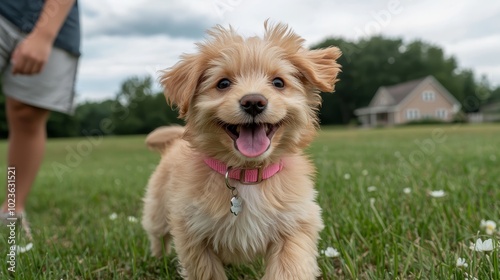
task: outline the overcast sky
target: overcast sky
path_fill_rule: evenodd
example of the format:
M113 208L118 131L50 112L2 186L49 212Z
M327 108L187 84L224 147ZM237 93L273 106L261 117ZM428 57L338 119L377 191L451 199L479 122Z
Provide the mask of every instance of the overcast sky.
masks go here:
M121 83L128 77L150 75L156 79L157 71L174 65L181 54L195 51L194 43L203 39L205 30L216 24L231 25L243 34L249 36L263 34L263 21L268 18L275 22L285 22L297 33L305 38L308 46L316 44L328 37L342 36L347 39L356 39L377 34L402 38L407 42L418 39L441 46L447 55L453 55L458 61L460 68L472 68L477 76L485 74L493 85L500 85L500 0L474 0L378 0L374 1L302 0L203 0L80 0L83 37L81 58L77 85L78 101L89 100L99 100L113 97L119 89Z

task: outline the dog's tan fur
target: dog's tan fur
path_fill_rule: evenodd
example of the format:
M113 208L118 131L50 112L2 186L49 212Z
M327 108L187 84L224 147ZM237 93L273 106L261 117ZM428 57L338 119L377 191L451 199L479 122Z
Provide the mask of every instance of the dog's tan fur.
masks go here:
M179 108L181 117L186 120L186 128L168 127L153 131L148 137L147 145L162 152L162 160L148 183L142 224L149 236L153 255L158 256L168 251L172 239L186 279L226 279L223 264L253 261L257 256L264 256L266 267L264 278L270 280L315 279L319 272L316 260L319 233L323 227L320 207L316 204L313 177L316 169L302 152L314 138L318 123L316 113L321 101L319 91L332 92L340 66L335 62L341 53L338 48L332 47L320 50L307 50L303 45L303 40L282 24L271 26L266 21L264 38L243 38L232 29L217 27L209 31L210 39L198 45L198 53L184 55L179 63L163 73L162 82L167 100ZM224 184L224 176L214 171L204 163L204 157L212 157L232 167L249 168L283 161L283 170L257 185L244 185L232 181L244 202L242 211L237 217L229 212L231 193ZM239 152L220 123L241 124L250 122L281 123L267 151L254 158L247 158ZM253 119L241 109L239 100L248 93L259 93L269 101L266 110ZM233 81L230 88L221 90L216 87L218 81L225 77ZM283 78L285 88L275 88L271 82L276 77Z

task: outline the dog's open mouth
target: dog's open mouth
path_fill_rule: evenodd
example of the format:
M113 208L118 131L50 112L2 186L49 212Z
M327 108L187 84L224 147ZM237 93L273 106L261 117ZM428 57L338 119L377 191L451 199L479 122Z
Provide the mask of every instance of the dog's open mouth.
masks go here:
M264 124L253 123L248 124L240 124L236 125L228 124L223 125L227 134L233 139L236 149L245 156L251 158L259 156L268 150L270 146L272 138L279 127L281 123L274 124L262 123Z

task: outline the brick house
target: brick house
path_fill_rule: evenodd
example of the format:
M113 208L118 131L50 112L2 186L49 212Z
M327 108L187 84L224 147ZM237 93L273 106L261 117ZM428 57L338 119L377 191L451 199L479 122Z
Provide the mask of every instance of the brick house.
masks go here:
M461 105L432 75L427 77L390 86L383 86L378 89L368 106L363 108L356 109L355 112L363 126L368 127L403 124L424 119L433 119L445 122L451 122L454 116L460 109Z

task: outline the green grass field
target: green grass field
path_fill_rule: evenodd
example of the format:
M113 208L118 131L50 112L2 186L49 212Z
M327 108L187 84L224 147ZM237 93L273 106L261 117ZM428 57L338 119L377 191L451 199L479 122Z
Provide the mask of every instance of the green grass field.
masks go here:
M480 227L481 220L500 222L500 125L467 126L461 125L366 130L324 129L309 151L318 168L317 187L325 224L319 249L324 250L330 246L340 251L340 256L333 258L322 255L318 259L322 272L322 279L467 279L500 279L499 248L489 252L476 252L468 246L478 238L500 240L499 228L493 235L488 235ZM0 279L6 279L9 275L19 279L179 279L175 255L159 259L149 257L147 237L139 222L130 222L128 216L140 218L142 209L142 198L147 180L160 157L143 146L144 136L112 137L91 141L87 139L54 139L49 141L45 161L29 200L27 211L34 231L35 243L33 250L17 256L16 273L9 274L5 264L0 267ZM229 279L259 279L263 272L263 261L251 265L227 267ZM3 238L0 242L0 254L7 254L7 241ZM465 259L469 267L456 267L458 257ZM444 190L445 197L431 197L431 191ZM5 180L6 163L3 159L0 165L2 171L1 180ZM0 155L6 155L6 141L1 141ZM109 218L112 213L118 214L115 220ZM1 234L8 235L7 230L2 229Z

